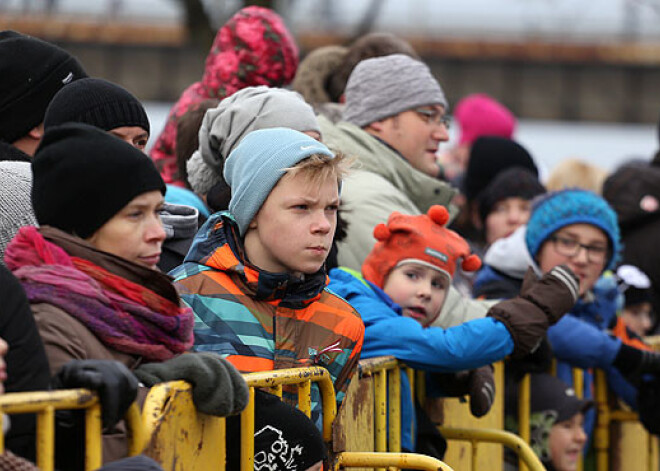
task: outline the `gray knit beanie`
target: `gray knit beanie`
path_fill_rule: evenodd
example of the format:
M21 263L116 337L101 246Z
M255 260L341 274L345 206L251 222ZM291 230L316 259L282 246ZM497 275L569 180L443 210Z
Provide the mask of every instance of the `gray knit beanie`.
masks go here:
M348 80L345 93L345 108L343 114L343 120L362 127L374 122L379 121L415 107L431 105L442 105L447 111L448 105L441 87L430 71L427 65L406 55L398 54L363 60L355 67Z
M285 127L300 131L315 131L321 133L313 110L298 93L283 89L259 86L245 88L221 101L217 107L206 112L199 134L199 148L187 162L188 180L193 190L199 194L206 194L214 185L220 181L225 160L245 135L255 130L277 127Z
M326 155L334 159L334 154L323 144L299 131L283 128L273 128L254 131L248 134L232 152L227 159L224 169L224 178L232 189L231 199L228 208L237 222L241 236L245 234L249 224L257 213L272 190L285 173L285 169L293 167L299 162L315 154Z
M4 258L5 249L20 227L28 225L37 225L36 218L33 211L31 200L32 171L30 162L2 161L0 165L0 264Z

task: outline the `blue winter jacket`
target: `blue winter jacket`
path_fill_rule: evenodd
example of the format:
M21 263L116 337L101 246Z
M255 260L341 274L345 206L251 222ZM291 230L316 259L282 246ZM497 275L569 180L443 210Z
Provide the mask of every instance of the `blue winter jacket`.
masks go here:
M391 355L414 368L434 372L449 373L472 369L500 360L513 351L513 341L505 325L490 317L473 320L460 325L446 329L435 327L424 328L416 320L402 316L401 308L380 288L345 269L332 269L330 273L330 283L327 288L347 300L360 314L365 325L365 336L361 358L369 358ZM413 417L413 407L406 375L402 375L402 446L410 450L414 450L412 437Z

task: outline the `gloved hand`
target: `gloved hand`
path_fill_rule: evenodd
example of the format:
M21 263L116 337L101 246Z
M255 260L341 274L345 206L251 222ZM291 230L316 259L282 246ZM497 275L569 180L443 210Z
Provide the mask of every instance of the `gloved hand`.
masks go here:
M103 428L110 428L120 421L136 398L138 386L138 381L125 365L117 361L107 360L72 360L63 366L51 380L52 389L86 388L97 392L101 403L102 417Z
M506 367L507 375L512 374L516 382L521 380L527 373L548 373L552 365L552 361L554 354L551 346L545 335L539 345L533 352L519 359L512 359L507 362Z
M192 385L193 401L198 411L209 415L222 416L237 414L246 407L248 400L248 390L246 382L233 365L216 354L208 352L195 352L180 355L164 362L144 364L137 369L135 373L142 383L149 387L158 383L177 380L184 380Z
M467 370L454 373L449 373L435 374L434 379L437 385L445 396L450 397L461 397L467 395L470 397L470 409L472 414L476 417L480 417L486 414L490 409L493 403L495 396L495 384L493 374L493 369L491 365L487 365L473 370Z
M652 351L642 350L622 343L618 353L614 360L613 364L627 380L639 387L642 375L650 373L655 374L660 374L660 353Z
M495 382L493 374L493 367L489 365L471 371L469 377L469 382L470 410L473 416L478 418L484 416L491 408L495 398Z
M638 392L638 413L640 421L650 434L660 435L660 377L654 376L642 380Z
M545 274L541 279L537 279L531 268L526 273L520 295L515 298L501 302L490 308L487 314L505 324L514 342L514 350L511 358L521 358L537 349L549 326L554 324L574 305L578 298L579 290L578 279L569 268L561 264Z

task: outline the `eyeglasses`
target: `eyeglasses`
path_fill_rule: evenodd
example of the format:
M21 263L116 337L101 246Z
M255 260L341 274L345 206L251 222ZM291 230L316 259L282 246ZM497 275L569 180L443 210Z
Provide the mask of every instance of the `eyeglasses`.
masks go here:
M412 110L419 115L422 120L428 124L438 125L444 125L447 130L450 128L452 120L451 116L444 114L438 110L425 108L416 108Z
M607 247L582 244L577 241L577 240L556 235L550 237L555 249L561 255L571 258L577 256L582 248L586 250L588 262L593 264L600 263L604 263L607 257L608 251Z

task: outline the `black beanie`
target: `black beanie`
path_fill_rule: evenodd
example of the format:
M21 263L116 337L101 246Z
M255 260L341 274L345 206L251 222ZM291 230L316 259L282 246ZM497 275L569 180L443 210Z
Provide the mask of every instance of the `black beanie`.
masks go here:
M516 166L500 172L496 176L480 194L478 198L479 215L483 224L487 217L497 203L508 198L513 198L517 197L526 200L531 200L539 194L545 193L545 188L539 181L536 175L526 168Z
M92 235L134 198L146 192L157 190L165 194L166 187L152 161L142 152L125 142L97 128L84 124L71 123L50 128L46 131L32 161L33 180L32 185L32 204L39 225L49 225L86 239Z
M469 159L463 182L463 193L468 201L474 201L499 172L512 167L517 166L526 168L538 177L538 170L531 156L527 150L515 141L509 139L491 136L478 138L471 147Z
M24 136L32 129L43 122L46 109L53 96L62 88L73 81L87 76L82 66L74 57L64 50L50 43L12 31L1 31L0 39L0 140L11 143Z
M254 469L271 470L305 470L325 458L325 446L320 432L311 420L299 410L281 401L278 397L256 389L255 394ZM226 469L238 469L240 450L239 440L240 430L238 416L235 420L227 420L227 464Z
M90 124L106 131L125 126L138 126L150 133L149 121L145 109L138 99L122 87L106 80L95 78L84 78L62 89L54 96L47 109L44 120L44 129L69 122L77 122Z

